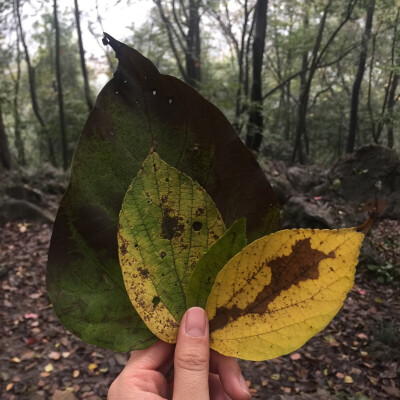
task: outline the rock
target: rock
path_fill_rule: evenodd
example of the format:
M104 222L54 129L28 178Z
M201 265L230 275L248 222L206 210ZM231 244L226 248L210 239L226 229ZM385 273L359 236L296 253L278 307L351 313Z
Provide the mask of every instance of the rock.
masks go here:
M328 179L330 183L331 189L338 196L346 201L363 204L372 199L383 199L388 206L384 216L395 219L400 219L400 161L395 151L386 147L378 145L370 145L361 148L354 153L337 160L328 173Z
M301 196L293 196L288 201L283 211L283 228L307 228L324 229L337 227L334 216L335 212L328 203L322 203L312 200L314 199Z
M116 353L114 356L115 359L118 365L123 366L125 366L127 362L127 355L123 353Z
M43 189L46 193L58 195L59 194L64 194L66 190L66 185L63 183L51 182L47 182L43 187Z
M38 190L32 188L25 184L24 186L18 185L13 186L5 188L5 194L14 199L21 200L25 200L31 203L38 205L43 205L43 197L42 193Z
M6 222L12 220L29 220L52 224L54 221L54 215L48 211L37 206L24 200L18 200L9 198L5 198L0 204L0 221Z
M29 393L27 399L32 400L45 400L46 398L44 391L37 391L33 393Z
M56 390L52 397L51 396L51 400L77 400L77 398L72 392L68 391L66 391Z
M281 176L277 176L271 184L277 196L279 203L281 206L287 203L288 199L290 198L293 193L293 189L289 181L283 177Z
M295 165L288 168L286 172L287 178L291 184L294 188L305 193L309 191L315 187L322 184L325 176L325 173L322 168L314 165L310 166Z

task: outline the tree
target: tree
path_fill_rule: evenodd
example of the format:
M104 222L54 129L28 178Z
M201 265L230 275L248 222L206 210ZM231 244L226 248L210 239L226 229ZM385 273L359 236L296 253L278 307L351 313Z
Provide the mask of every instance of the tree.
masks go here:
M60 32L58 20L57 4L57 0L53 0L54 15L55 39L55 58L56 72L58 101L59 109L60 129L62 150L63 168L65 170L67 169L69 164L68 157L67 145L66 130L64 109L63 90L61 76L60 53Z
M162 21L166 28L170 46L175 58L180 72L185 82L194 87L199 87L201 80L201 46L200 23L200 10L201 0L187 0L189 2L179 1L179 7L174 0L167 3L160 0L153 0L159 11ZM183 67L182 52L185 59L185 67Z
M360 91L365 70L368 48L368 43L371 35L373 19L375 4L375 0L368 0L367 12L366 15L365 28L362 39L358 67L355 78L352 92L351 109L350 113L349 130L347 140L346 152L351 154L354 150L358 121L358 111Z
M334 0L329 0L324 8L315 39L311 55L311 59L307 61L307 77L302 75L305 68L305 56L303 53L303 63L300 75L301 80L303 80L298 103L298 117L295 136L295 140L292 158L293 163L298 158L300 163L305 163L305 158L302 145L302 140L305 141L306 154L309 155L309 146L307 132L307 118L308 104L312 81L317 70L325 54L344 25L349 21L357 0L349 0L346 9L344 17L341 22L331 34L323 46L322 43L327 16ZM308 20L305 17L304 22ZM307 28L308 21L305 28Z
M20 100L21 68L21 61L20 38L18 26L15 3L14 1L11 6L12 8L9 17L12 22L8 24L15 34L15 44L10 45L8 49L2 49L3 57L1 58L0 65L7 76L2 77L11 84L1 88L2 94L6 93L6 98L12 98L12 107L7 104L5 115L10 108L13 116L14 124L14 144L17 151L17 160L19 165L26 165L25 148L21 133L21 121Z
M84 91L86 103L90 113L93 107L93 103L91 99L89 82L88 77L86 66L85 58L85 54L83 44L81 29L80 20L80 13L79 9L78 0L74 0L74 9L76 25L78 36L78 40L80 59L82 74L84 85Z
M116 66L113 57L111 53L113 51L109 49L109 46L104 46L102 40L104 31L103 20L99 10L98 0L95 1L96 15L96 22L100 29L100 33L96 33L95 27L93 22L89 20L88 27L89 31L95 39L99 47L104 54L108 65L108 74L111 76L114 71ZM121 1L119 1L115 4L117 4Z
M233 50L237 65L237 84L235 100L235 115L233 125L238 133L240 134L244 125L241 117L247 109L249 86L249 69L248 65L251 39L255 21L254 17L250 22L250 17L255 8L248 0L244 0L242 8L240 7L241 3L236 11L231 11L227 1L219 2L215 4L210 0L207 5L209 14L216 20L227 43Z
M11 157L9 149L8 140L3 120L3 119L2 105L0 101L0 165L5 169L10 169L11 167Z
M63 165L63 145L61 131L60 111L59 107L56 56L56 39L53 0L50 7L45 7L38 20L32 27L31 40L36 44L35 59L35 71L37 90L37 96L40 102L42 114L46 116L46 123L51 135L58 164ZM87 105L82 92L83 83L80 68L78 47L74 35L75 27L73 14L61 13L60 3L58 1L58 12L60 67L66 140L67 160L71 160L73 150L87 115ZM43 154L43 141L38 143ZM39 161L42 162L46 159L41 155Z
M35 70L31 62L30 56L23 29L20 6L20 0L16 0L16 11L18 23L18 27L20 32L20 36L24 51L26 64L27 64L29 85L31 101L33 110L37 120L39 123L45 135L47 141L49 157L51 163L55 166L57 166L56 158L54 150L53 142L46 124L41 114L37 97L36 87Z
M14 121L14 128L15 146L17 150L18 160L19 165L26 165L25 149L21 134L21 122L19 102L20 85L21 77L21 61L20 40L20 36L19 31L20 30L16 29L16 39L17 37L16 46L17 51L16 54L16 63L17 69L15 77L11 68L9 68L10 76L14 83L13 109ZM15 3L13 3L14 9L14 17L16 23L18 21L16 13Z
M262 89L262 75L263 59L267 21L267 14L268 0L257 0L256 9L254 14L255 26L255 30L253 42L253 73L252 78L251 101L249 115L249 120L247 128L246 144L249 148L255 151L258 151L261 144L264 125L263 118L263 112L262 108L263 104Z

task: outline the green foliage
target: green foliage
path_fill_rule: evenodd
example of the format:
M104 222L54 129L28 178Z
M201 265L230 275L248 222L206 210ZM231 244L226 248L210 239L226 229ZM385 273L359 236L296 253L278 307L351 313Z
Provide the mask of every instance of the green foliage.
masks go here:
M397 349L398 345L400 342L400 327L397 323L385 321L381 322L377 331L374 335L375 336L375 340L380 342L386 345Z
M292 151L299 111L299 100L301 92L301 78L299 73L303 67L303 56L307 57L308 67L326 2L314 0L308 2L269 0L263 74L264 143L269 147L290 146ZM326 24L322 34L321 49L325 48L311 85L306 122L309 148L308 159L327 165L344 152L348 128L352 89L360 51L367 1L357 2L349 20L343 25L333 41L329 39L344 20L349 1L333 0L327 16ZM199 87L200 92L218 106L244 137L248 119L249 99L251 89L252 39L248 37L253 17L255 0L248 1L249 18L244 37L244 48L240 49L245 11L242 1L231 0L226 11L223 3L212 0L201 4L201 61L202 81ZM394 123L394 144L399 142L400 107L395 103L392 115L387 108L388 83L399 70L399 32L396 1L376 0L372 37L368 44L367 65L362 84L358 116L357 146L374 142L386 144L388 124ZM39 104L51 134L59 160L60 156L59 120L56 97L54 58L54 34L51 7L45 4L31 30L26 25L26 35L36 75ZM69 8L60 17L63 81L69 150L71 156L86 115L73 14ZM145 25L132 25L131 34L127 41L152 60L163 73L181 76L176 60L177 54L185 69L185 43L175 39L176 55L171 49L167 28L156 7L152 7ZM27 80L27 70L22 70L20 111L22 123L22 136L27 148L28 164L39 164L48 159L47 141L38 125L31 108ZM0 7L2 34L0 38L2 54L15 74L16 43L15 24L9 2L1 2ZM188 28L181 5L175 2L181 26L177 24L172 12L171 2L165 2L166 15L176 32L187 32ZM11 102L4 110L6 128L10 135L13 130L13 106ZM238 57L243 56L243 81L239 84ZM291 80L268 96L269 92L291 75ZM94 23L94 16L84 16L90 24ZM10 82L8 72L0 80ZM90 72L92 85L97 76ZM24 6L22 10L24 15L29 6ZM278 151L274 157L281 157Z
M61 147L59 113L57 99L58 92L55 76L55 51L54 47L55 37L52 12L44 12L41 21L35 24L33 38L39 45L33 61L36 66L35 71L38 97L41 111L44 116L55 146L56 154L61 156ZM65 113L69 158L71 159L74 148L86 117L86 107L83 96L83 85L79 62L79 55L76 44L76 39L73 33L75 28L70 15L68 19L64 14L64 18L60 20L61 63ZM40 136L40 131L35 131L36 136Z
M340 391L340 392L336 394L338 400L374 400L360 393L352 394L345 393L347 392Z
M400 283L400 265L394 265L390 263L387 263L382 265L371 264L367 264L367 268L369 272L373 275L379 283Z

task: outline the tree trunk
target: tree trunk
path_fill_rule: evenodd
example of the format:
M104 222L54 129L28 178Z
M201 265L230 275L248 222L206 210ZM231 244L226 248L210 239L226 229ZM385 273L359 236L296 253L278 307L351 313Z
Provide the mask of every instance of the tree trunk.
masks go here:
M91 99L90 93L90 89L88 77L85 60L85 54L83 46L82 36L80 22L80 13L78 4L78 0L74 0L75 10L75 17L78 36L79 51L81 67L84 84L84 91L86 102L89 112L93 109L93 103Z
M295 142L292 157L292 161L295 161L297 154L300 163L303 164L305 160L303 147L302 142L302 138L306 130L306 120L308 105L309 93L306 89L307 85L307 76L308 56L308 52L309 51L305 50L302 55L302 64L300 78L300 92L299 99L298 116L298 120L296 125L296 129ZM304 31L307 31L309 27L308 9L306 7L304 11L303 23L303 27Z
M240 121L240 118L243 112L243 94L245 83L245 44L246 34L248 30L248 23L250 12L248 9L248 2L249 1L245 0L244 5L244 20L242 28L240 43L237 56L238 70L238 87L236 93L235 116L235 120L233 125L238 134L241 132L243 125ZM247 33L250 37L251 31Z
M20 1L16 0L16 10L18 22L18 26L20 33L21 41L24 49L25 59L27 65L29 86L31 101L33 110L36 117L38 121L45 136L47 142L49 155L49 159L53 166L57 166L55 154L52 140L49 131L45 122L40 112L39 105L37 100L36 89L35 70L31 63L28 48L25 39L20 11Z
M61 140L62 150L63 168L65 171L68 167L68 156L66 135L66 131L64 110L63 93L61 76L60 53L60 33L58 20L57 9L57 0L54 0L53 4L54 8L54 16L55 36L56 40L55 47L55 58L56 70L57 88L58 98L59 112L60 126Z
M2 107L0 102L0 164L4 169L8 169L8 171L11 167L11 157L9 149L7 136L3 122Z
M398 84L399 78L399 74L395 74L392 80L389 93L388 104L388 111L387 109L388 114L387 137L387 144L389 148L393 148L394 146L394 121L393 110L395 103L399 100L395 96Z
M166 1L158 0L153 0L159 11L161 19L166 29L170 46L176 60L178 67L185 82L194 87L198 87L201 82L201 47L200 24L200 15L199 10L201 0L188 0L188 9L186 9L183 1L179 2L182 12L178 14L175 5L175 1L173 0L170 4L172 8L170 11L171 18L168 14L168 10L163 7ZM184 66L179 51L183 52L185 56L185 68ZM187 32L184 31L186 26ZM178 16L182 14L184 17Z
M306 154L309 155L309 149L307 131L307 118L308 104L312 80L317 69L319 60L321 56L319 53L322 41L327 16L333 0L329 0L327 5L325 6L314 45L311 58L311 64L309 68L308 77L306 68L308 64L307 54L304 52L302 59L302 72L300 75L301 85L300 90L298 114L298 119L296 128L295 141L292 157L292 161L294 162L297 156L301 164L305 163L305 158L302 143L302 139L304 138L306 149ZM305 29L308 29L308 19L307 10L305 10L304 23Z
M21 135L21 121L19 109L19 97L21 74L21 59L20 42L20 38L18 29L16 30L17 42L16 44L17 52L16 62L17 66L17 72L16 76L14 80L14 92L13 105L14 127L14 142L17 152L18 164L23 166L26 165L26 161L24 144ZM15 3L13 3L14 9L14 15L17 23L17 17L15 7Z
M284 136L285 140L289 141L290 140L292 136L291 132L292 124L291 100L291 82L289 81L286 86L285 94L286 100L285 98L286 116L283 118L285 119L284 126Z
M263 53L264 53L267 19L267 14L268 0L257 0L256 9L254 14L255 24L255 30L253 42L253 76L251 94L251 101L248 126L247 127L246 144L251 150L258 151L262 141L262 135L264 126L263 115L262 79Z
M201 82L201 54L200 31L200 25L199 4L198 0L189 0L189 10L188 31L186 39L187 48L185 56L186 62L186 71L188 84L189 84L193 87L198 87Z
M365 27L362 40L358 68L353 87L351 105L349 127L346 150L347 153L351 153L354 151L358 122L358 110L360 91L366 64L368 46L368 42L371 35L373 18L375 4L375 0L369 0L369 6L368 4Z

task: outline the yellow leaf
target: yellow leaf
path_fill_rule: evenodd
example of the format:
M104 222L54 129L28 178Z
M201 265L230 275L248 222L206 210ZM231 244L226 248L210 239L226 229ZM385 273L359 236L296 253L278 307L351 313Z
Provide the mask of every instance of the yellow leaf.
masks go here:
M353 378L351 376L347 375L344 380L346 384L347 383L349 384L353 383Z
M78 370L74 370L73 373L73 378L76 378L80 375L80 371Z
M338 230L319 230L303 229L283 230L257 240L245 248L227 263L218 275L207 302L206 310L210 323L210 347L222 354L255 361L268 359L292 352L300 347L314 335L325 327L341 308L346 295L353 285L355 268L364 235L355 228Z
M49 373L53 371L53 369L54 369L52 364L50 363L51 364L47 364L44 369L45 369L45 372Z
M187 291L194 268L201 257L226 230L222 217L211 198L201 186L187 175L170 166L161 159L158 154L153 152L145 160L137 176L127 190L120 213L118 237L120 263L126 289L131 302L142 319L153 333L165 342L175 343L180 321L186 309L186 299Z
M8 383L6 387L6 391L9 391L13 388L14 384L12 383Z
M91 363L88 367L88 369L92 371L98 368L98 365L94 363Z

